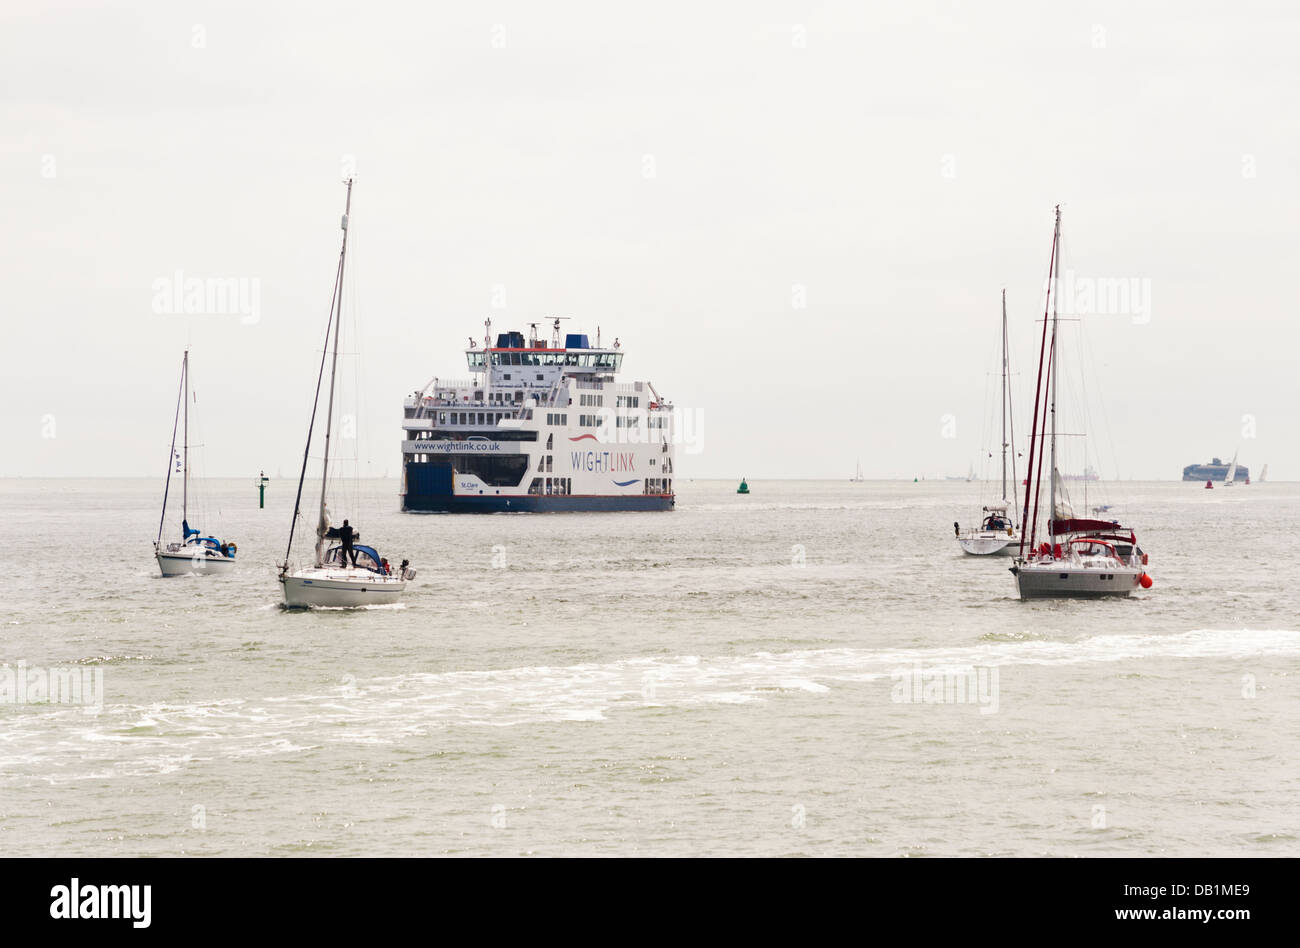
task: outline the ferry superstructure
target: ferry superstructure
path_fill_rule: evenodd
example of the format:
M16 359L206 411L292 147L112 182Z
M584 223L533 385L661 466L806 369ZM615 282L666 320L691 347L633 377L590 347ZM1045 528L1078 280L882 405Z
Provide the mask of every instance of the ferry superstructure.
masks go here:
M1209 464L1195 464L1186 466L1183 470L1182 481L1225 481L1230 465L1223 463L1219 457L1214 457ZM1238 464L1235 470L1235 477L1249 479L1249 468Z
M470 381L434 380L404 400L402 510L410 512L452 512L664 511L675 507L673 408L648 382L616 382L624 354L617 338L611 347L593 346L584 332L561 335L558 318L549 345L532 323L528 339L517 330L498 334L493 345L490 319L481 347L472 338L465 352Z

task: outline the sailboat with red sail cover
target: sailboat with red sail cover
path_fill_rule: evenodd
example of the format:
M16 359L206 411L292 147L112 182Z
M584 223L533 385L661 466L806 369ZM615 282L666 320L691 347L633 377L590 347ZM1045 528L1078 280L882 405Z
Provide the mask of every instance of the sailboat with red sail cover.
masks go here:
M1153 582L1144 570L1146 555L1139 549L1135 532L1112 522L1075 517L1065 498L1057 463L1058 309L1056 286L1059 272L1061 211L1055 208L1055 221L1029 449L1029 475L1026 480L1019 552L1011 569L1021 599L1054 598L1095 598L1131 595L1138 588L1150 588ZM1040 522L1044 453L1042 443L1046 439L1049 452L1047 504Z

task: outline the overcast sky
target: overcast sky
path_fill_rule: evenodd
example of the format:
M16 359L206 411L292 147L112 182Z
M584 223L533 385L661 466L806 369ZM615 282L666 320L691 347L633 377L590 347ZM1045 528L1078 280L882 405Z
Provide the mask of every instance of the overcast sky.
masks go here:
M1277 480L1300 477L1297 269L1300 13L1282 3L1135 5L1128 3L410 3L11 3L0 12L0 282L4 295L0 476L164 475L181 349L191 344L208 474L295 473L337 257L344 171L355 167L353 284L363 336L363 434L371 473L398 475L402 398L434 376L465 377L465 339L558 315L625 347L624 380L647 379L692 417L700 451L679 460L680 476L848 476L859 458L868 477L964 473L980 451L998 342L999 292L1006 287L1025 427L1055 203L1064 205L1064 268L1082 286L1133 287L1125 312L1079 316L1092 361L1082 381L1105 406L1090 414L1105 476L1176 479L1185 464L1233 454ZM240 279L257 294L255 316L166 314L156 295L176 276Z

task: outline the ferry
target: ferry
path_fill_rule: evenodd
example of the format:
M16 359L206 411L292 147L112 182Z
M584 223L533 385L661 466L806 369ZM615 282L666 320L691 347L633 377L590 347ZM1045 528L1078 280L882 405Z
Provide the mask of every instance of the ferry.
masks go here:
M561 333L557 317L550 341L540 337L534 322L527 338L519 331L500 332L493 343L491 320L487 320L481 347L472 337L465 352L471 378L465 382L435 378L404 401L402 511L461 513L603 511L666 511L675 508L673 406L648 382L617 382L624 355L618 338L611 346L601 346L599 329L593 346L585 333Z
M1225 463L1218 457L1213 457L1209 464L1194 464L1184 467L1182 481L1226 481L1230 465ZM1249 479L1249 468L1239 465L1235 469L1235 476Z

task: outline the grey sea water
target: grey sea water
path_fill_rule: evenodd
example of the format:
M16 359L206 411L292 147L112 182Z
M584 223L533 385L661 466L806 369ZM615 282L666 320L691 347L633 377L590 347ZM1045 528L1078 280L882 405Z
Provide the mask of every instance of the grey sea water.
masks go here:
M0 672L102 671L103 707L0 700L0 844L8 855L1149 855L1300 855L1296 704L1300 694L1300 486L1282 482L1206 492L1197 483L1120 484L1118 513L1138 528L1155 587L1123 602L1018 602L1006 560L961 557L951 527L977 516L978 486L961 483L751 481L752 495L737 497L734 483L679 481L679 509L669 514L415 516L398 513L395 481L365 481L356 526L394 562L408 556L421 571L400 608L284 613L273 564L282 554L295 485L273 480L263 511L250 480L204 483L208 523L239 543L240 568L230 577L160 579L151 555L162 486L152 481L2 480ZM986 700L913 686L970 672L984 683Z

